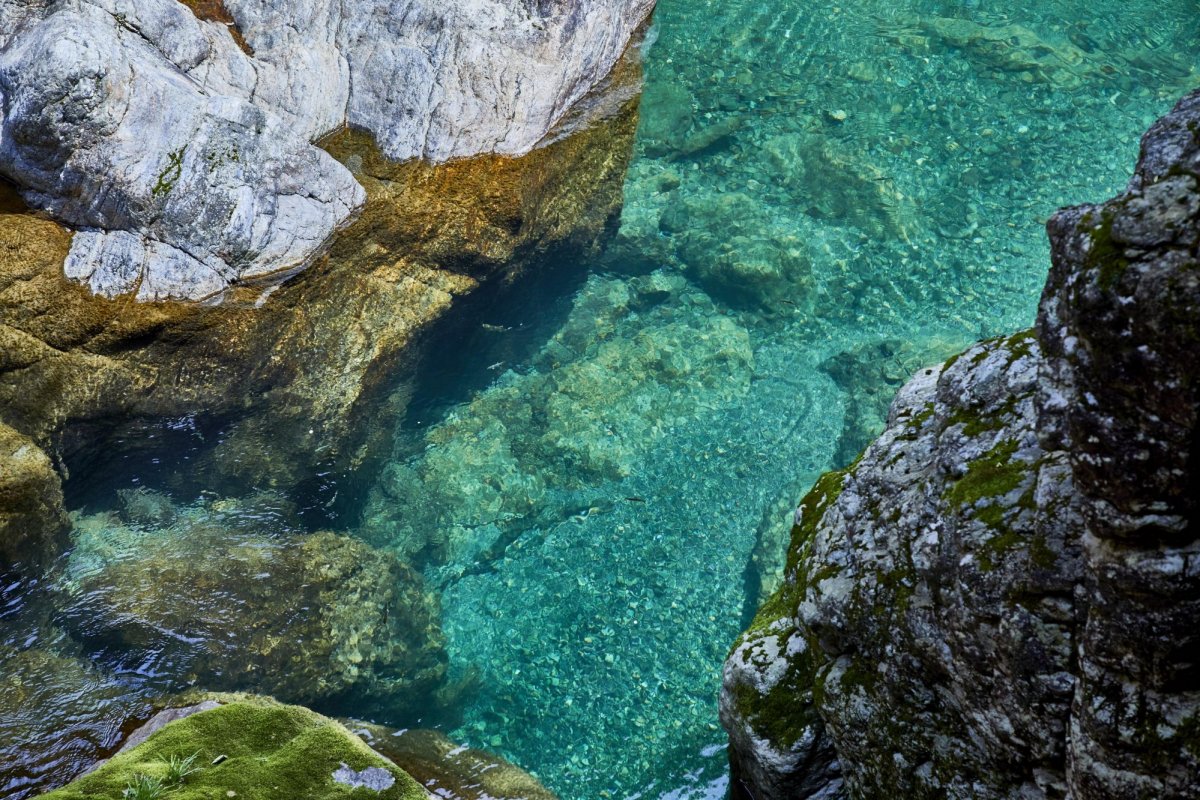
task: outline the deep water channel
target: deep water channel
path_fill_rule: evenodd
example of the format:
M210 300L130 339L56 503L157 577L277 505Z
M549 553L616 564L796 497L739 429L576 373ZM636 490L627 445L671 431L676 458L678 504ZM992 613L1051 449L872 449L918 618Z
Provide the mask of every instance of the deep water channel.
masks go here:
M1054 208L1111 196L1131 173L1140 133L1200 78L1200 31L1195 0L1131 3L1112 0L867 0L839 5L758 0L660 0L647 51L641 125L619 235L596 263L566 265L537 294L483 310L429 360L404 417L379 419L396 443L384 470L348 479L337 524L414 562L439 596L453 679L463 689L449 711L427 716L457 740L496 751L534 772L562 798L723 798L727 759L715 709L722 660L764 587L777 581L793 507L818 474L850 461L882 426L890 396L912 372L975 341L1030 326L1049 258L1042 225ZM115 485L97 479L77 520L99 558L119 547L101 509L116 506ZM72 680L108 687L89 698L137 696L128 679L89 672L39 686L71 714ZM219 514L219 501L176 498L188 518ZM129 471L143 477L156 469L149 457Z

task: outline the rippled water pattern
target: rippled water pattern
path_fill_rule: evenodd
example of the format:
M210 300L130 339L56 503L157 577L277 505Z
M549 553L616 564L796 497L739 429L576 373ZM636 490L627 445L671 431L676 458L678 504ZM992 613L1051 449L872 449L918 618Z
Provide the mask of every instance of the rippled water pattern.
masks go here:
M1108 197L1125 182L1144 128L1200 79L1196 2L862 0L841 5L755 0L661 0L651 37L637 157L629 175L620 235L599 263L579 265L578 291L554 304L493 310L467 342L444 345L464 360L444 359L403 420L380 420L397 431L394 459L353 494L368 497L357 535L412 560L439 592L452 672L467 688L451 736L501 753L535 772L566 800L723 797L727 759L715 709L721 661L763 589L776 581L792 508L818 473L849 461L881 426L891 394L910 373L976 340L1030 326L1049 259L1042 224L1058 206ZM141 684L93 670L23 588L5 588L0 667L33 708L62 707L39 718L5 717L0 741L19 747L61 718L85 731L68 746L103 751L119 731L95 732L94 720L119 707L136 716L147 703ZM110 554L111 525L95 515L86 518L92 556ZM185 512L188 530L218 512L211 498ZM498 356L477 367L480 349Z
M743 623L743 606L759 579L747 562L759 543L757 567L771 573L795 503L816 474L850 459L878 429L897 384L922 364L942 359L971 341L1029 326L1048 264L1043 222L1057 206L1109 197L1128 179L1141 131L1197 81L1197 5L1193 2L863 2L843 4L661 1L649 56L638 157L628 179L621 238L583 289L563 330L528 364L518 365L424 436L402 462L432 491L494 475L506 500L493 504L450 487L444 523L461 514L460 536L513 542L484 571L454 579L454 565L474 564L471 547L448 548L450 566L431 570L445 580L444 613L453 661L479 669L483 691L455 735L509 754L570 800L603 797L721 797L726 759L715 710L721 660Z

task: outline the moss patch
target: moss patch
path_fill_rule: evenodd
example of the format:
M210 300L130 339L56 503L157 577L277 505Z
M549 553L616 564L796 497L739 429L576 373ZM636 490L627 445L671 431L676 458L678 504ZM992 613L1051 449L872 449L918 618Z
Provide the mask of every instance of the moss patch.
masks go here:
M1117 211L1107 207L1102 210L1098 222L1093 214L1087 214L1082 218L1080 232L1089 235L1092 242L1084 260L1084 267L1098 271L1098 285L1105 290L1111 289L1124 273L1130 262L1121 246L1112 239L1112 227Z
M333 800L337 798L379 798L387 800L420 800L428 795L410 776L376 753L343 726L304 708L260 700L235 702L170 723L130 751L119 754L92 773L44 796L47 800L121 799L123 791L141 775L164 779L169 758L197 754L196 763L202 767L165 796L177 800L208 800L212 798L235 798L239 800L289 800L296 797L311 800ZM357 772L373 766L388 772L396 781L381 793L335 782L331 776L343 764ZM220 755L227 756L219 765L211 764Z
M943 497L955 511L972 505L986 498L1000 497L1016 489L1031 469L1031 464L1012 458L1019 446L1015 439L1005 439L979 458L969 463L966 474L949 488Z

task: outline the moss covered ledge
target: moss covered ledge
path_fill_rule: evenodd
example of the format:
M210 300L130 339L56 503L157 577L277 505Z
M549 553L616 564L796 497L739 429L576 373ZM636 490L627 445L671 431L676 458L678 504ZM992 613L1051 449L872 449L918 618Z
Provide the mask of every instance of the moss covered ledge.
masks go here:
M430 795L414 780L339 723L301 707L281 704L264 698L240 699L171 722L134 748L120 753L86 776L43 796L49 800L94 800L98 798L124 798L126 789L146 780L152 785L167 781L169 760L194 757L195 771L176 785L131 796L177 800L298 800L336 800L342 798L393 800L426 800Z

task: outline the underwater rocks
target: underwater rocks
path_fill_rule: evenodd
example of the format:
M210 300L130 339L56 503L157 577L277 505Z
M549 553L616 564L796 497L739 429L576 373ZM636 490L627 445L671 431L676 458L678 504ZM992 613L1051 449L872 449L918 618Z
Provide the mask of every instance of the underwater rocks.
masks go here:
M926 796L985 798L1192 798L1200 775L1200 687L1193 672L1200 579L1193 567L1200 545L1196 516L1200 378L1196 375L1200 225L1200 93L1195 93L1147 132L1135 176L1124 194L1100 206L1066 209L1049 222L1053 263L1035 330L977 345L939 367L922 370L895 397L884 432L848 470L822 477L797 512L785 581L735 646L726 664L721 702L736 777L754 798Z
M317 800L372 797L394 800L423 800L430 795L400 768L376 752L339 723L301 707L281 704L267 698L241 697L201 710L167 724L134 747L119 753L92 772L62 788L44 795L51 800L122 796L125 789L142 779L181 800L218 797L302 797ZM173 780L168 762L193 757L191 774Z
M364 536L419 562L472 564L508 542L508 532L602 510L597 487L629 476L645 452L669 443L673 427L699 412L733 403L748 390L753 359L748 333L679 275L661 272L630 281L594 276L582 292L566 324L533 357L528 372L505 372L488 388L425 434L420 453L412 458L400 453L385 469L364 517Z
M346 5L297 0L268 3L228 0L218 15L234 25L200 19L186 4L172 0L82 0L53 4L4 1L0 6L0 97L0 174L18 185L28 203L77 230L63 271L105 297L133 294L140 300L200 299L217 295L231 285L306 268L367 199L351 172L311 142L346 125L369 132L390 159L426 158L436 161L485 153L525 155L606 77L653 6L652 0L593 0L570 7L464 0L395 4L363 0Z
M401 413L408 394L398 377L421 357L433 324L480 287L506 284L564 254L599 247L615 225L637 120L640 55L632 46L612 74L566 118L555 140L522 157L482 156L441 165L392 163L365 134L341 134L327 145L365 187L367 202L355 223L338 235L325 256L278 289L244 286L229 289L221 306L174 302L140 303L127 296L107 300L62 277L62 265L72 244L70 231L25 209L5 183L0 188L0 369L0 417L69 470L102 469L105 459L159 446L165 436L182 433L194 468L213 476L207 488L225 494L245 491L245 485L291 489L320 472L356 470L391 445L371 438L369 421L381 413Z
M424 590L420 576L390 554L375 551L358 540L331 533L301 534L288 531L286 511L266 501L257 504L218 502L181 510L173 523L163 528L129 525L110 513L75 519L73 550L63 575L55 581L61 623L102 665L156 676L167 688L250 689L309 704L348 698L385 716L402 713L411 703L425 703L446 679L446 658L435 599ZM140 511L147 503L139 497L132 507Z

